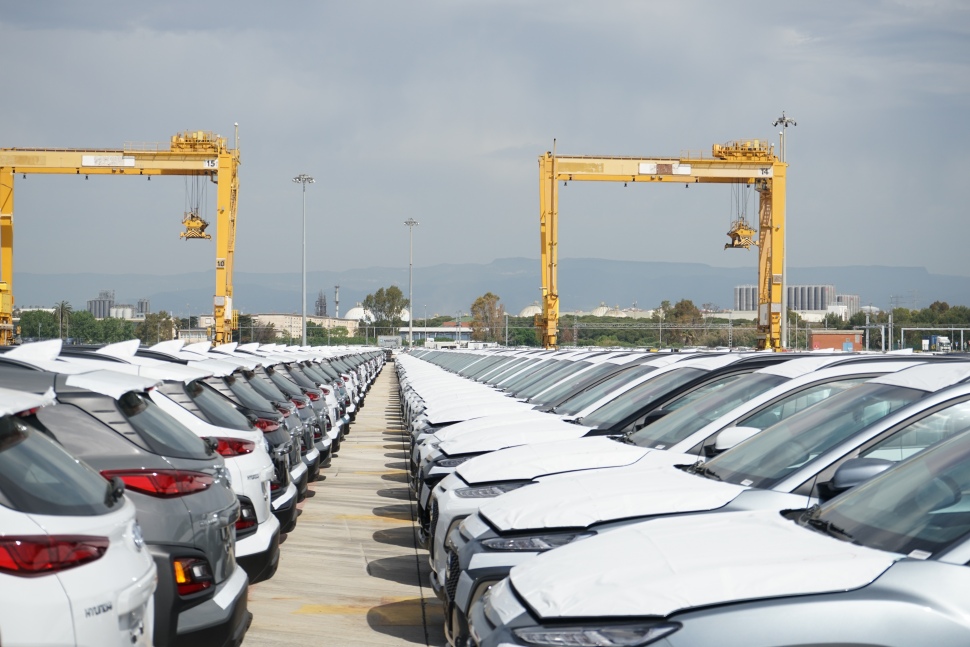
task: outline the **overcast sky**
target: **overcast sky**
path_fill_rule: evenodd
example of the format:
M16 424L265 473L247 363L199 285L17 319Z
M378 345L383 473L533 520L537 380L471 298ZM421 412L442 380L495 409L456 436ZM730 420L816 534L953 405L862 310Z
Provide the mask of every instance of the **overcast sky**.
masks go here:
M0 14L0 57L4 62L4 87L0 110L0 147L119 147L126 142L166 141L180 130L210 130L229 137L238 121L242 159L236 266L239 271L300 271L301 194L291 177L306 172L317 179L306 191L310 270L408 265L407 217L421 222L413 234L416 266L483 261L506 257L538 257L537 157L557 140L561 154L671 156L739 138L778 139L772 123L784 110L799 123L789 131L789 267L870 264L922 266L935 273L970 275L966 254L970 189L970 4L964 1L806 2L461 0L317 2L78 1L4 2ZM16 177L16 271L171 273L211 269L215 255L213 242L179 241L188 183L182 178ZM757 251L722 250L735 205L728 186L636 186L573 183L560 190L560 256L692 262L756 269ZM214 186L205 211L214 221Z

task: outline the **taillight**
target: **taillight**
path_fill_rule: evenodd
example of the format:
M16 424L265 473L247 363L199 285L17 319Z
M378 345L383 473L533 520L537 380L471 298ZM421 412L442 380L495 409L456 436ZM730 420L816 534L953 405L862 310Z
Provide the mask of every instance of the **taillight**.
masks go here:
M350 382L350 378L346 376L342 376L342 378L345 383L349 383Z
M168 498L186 495L206 490L213 484L214 480L213 476L200 472L177 470L159 470L144 469L140 470L108 470L100 472L107 480L118 476L124 483L127 489L161 498Z
M179 596L188 596L203 591L212 587L215 582L208 561L203 558L187 557L178 557L173 559L173 570Z
M255 508L251 501L244 499L240 499L240 515L235 523L236 535L237 540L253 533L257 529L258 523Z
M281 490L282 488L282 483L278 481L274 480L270 482L270 488L271 492L277 492Z
M276 410L286 418L290 415L291 411L288 407L281 405L276 405Z
M255 449L255 443L251 441L247 440L233 438L217 437L212 439L217 441L216 452L224 457L230 457L244 455L252 453Z
M320 393L315 391L311 391L309 390L305 392L305 394L311 401L318 401L321 397Z
M326 387L321 387L322 394L325 395L325 396L330 394L330 389Z
M296 409L301 409L305 408L306 404L306 402L302 400L294 399L290 401L294 402L292 403L298 408Z
M0 572L26 577L44 575L76 567L99 559L108 549L110 539L103 537L72 535L8 536L0 538Z
M255 426L265 433L269 433L278 430L280 426L278 421L276 420L265 418L258 418L255 422Z
M318 440L322 439L323 433L319 425L315 425L313 428L313 434L314 440Z

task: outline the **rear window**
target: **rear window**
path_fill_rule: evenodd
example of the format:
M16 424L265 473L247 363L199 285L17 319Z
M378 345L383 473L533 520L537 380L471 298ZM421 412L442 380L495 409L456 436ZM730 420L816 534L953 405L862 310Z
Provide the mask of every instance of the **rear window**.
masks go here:
M55 442L21 419L7 416L0 418L0 500L5 506L26 513L61 516L94 516L109 513L119 502L109 496L110 483L92 469L73 457Z
M128 392L117 400L118 408L130 424L152 451L158 454L181 458L202 459L212 456L205 443L191 431L144 396L135 392Z
M244 406L257 411L272 411L273 407L269 399L259 394L250 383L243 379L238 379L233 376L227 376L224 381L232 393Z
M254 430L253 426L247 418L231 402L208 385L203 384L196 380L185 385L185 392L203 412L212 424L230 429L247 430Z
M246 373L248 383L263 397L271 401L280 401L278 402L288 401L288 397L279 390L273 383L254 373Z

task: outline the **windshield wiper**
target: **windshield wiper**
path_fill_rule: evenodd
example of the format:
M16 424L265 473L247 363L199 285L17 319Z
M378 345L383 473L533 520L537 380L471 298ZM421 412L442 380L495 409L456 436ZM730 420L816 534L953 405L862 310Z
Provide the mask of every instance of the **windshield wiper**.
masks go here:
M612 440L626 444L635 445L635 442L626 434L621 434L617 435L612 435L606 436Z
M722 481L721 477L710 468L703 463L703 461L699 461L691 466L688 471L716 481Z
M804 519L805 524L813 528L837 538L842 538L847 541L853 540L853 535L830 521L819 518L820 506L817 504L809 509Z

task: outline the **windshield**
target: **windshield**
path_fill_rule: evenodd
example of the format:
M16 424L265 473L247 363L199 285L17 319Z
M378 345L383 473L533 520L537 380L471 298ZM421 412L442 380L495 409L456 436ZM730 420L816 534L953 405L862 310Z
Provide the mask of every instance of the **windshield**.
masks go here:
M524 367L499 383L500 387L509 391L513 391L521 387L524 383L528 383L538 375L544 375L547 371L551 371L558 364L557 360L547 358L532 365L526 371Z
M489 377L487 382L498 386L504 386L505 382L510 381L522 371L527 368L539 364L542 360L536 358L532 358L506 368L494 376Z
M510 382L507 386L507 390L514 395L518 395L518 392L542 380L548 376L561 370L571 363L568 361L550 360L550 363L536 370L524 372L521 376Z
M549 374L547 377L536 382L531 385L520 390L516 395L523 398L531 398L547 390L561 381L590 366L588 362L571 362L567 365Z
M601 377L617 370L617 365L610 363L604 363L569 377L556 386L541 392L530 401L537 405L545 405L559 401L575 390L593 383Z
M833 531L836 536L869 547L924 559L933 555L970 532L970 437L966 432L916 455L907 462L860 485L804 517L801 522Z
M599 429L609 429L627 421L630 417L638 415L645 408L670 392L705 373L702 369L679 367L649 379L629 390L580 419L582 425Z
M25 513L61 516L94 516L108 513L118 501L110 495L111 486L102 476L69 454L59 445L23 420L10 416L5 416L0 419L0 501L6 506Z
M841 393L826 400L824 406L815 407L769 428L706 463L708 473L713 472L719 479L741 485L769 489L818 457L884 417L926 395L925 391L877 383L867 383Z
M751 373L740 376L725 376L723 380L705 386L700 398L693 393L688 395L692 400L631 435L630 440L638 446L665 449L685 439L711 422L739 405L784 382L787 379L776 375L757 373Z
M551 412L565 416L572 416L577 414L624 385L634 381L647 374L656 370L656 366L642 365L629 368L567 399L555 407Z

